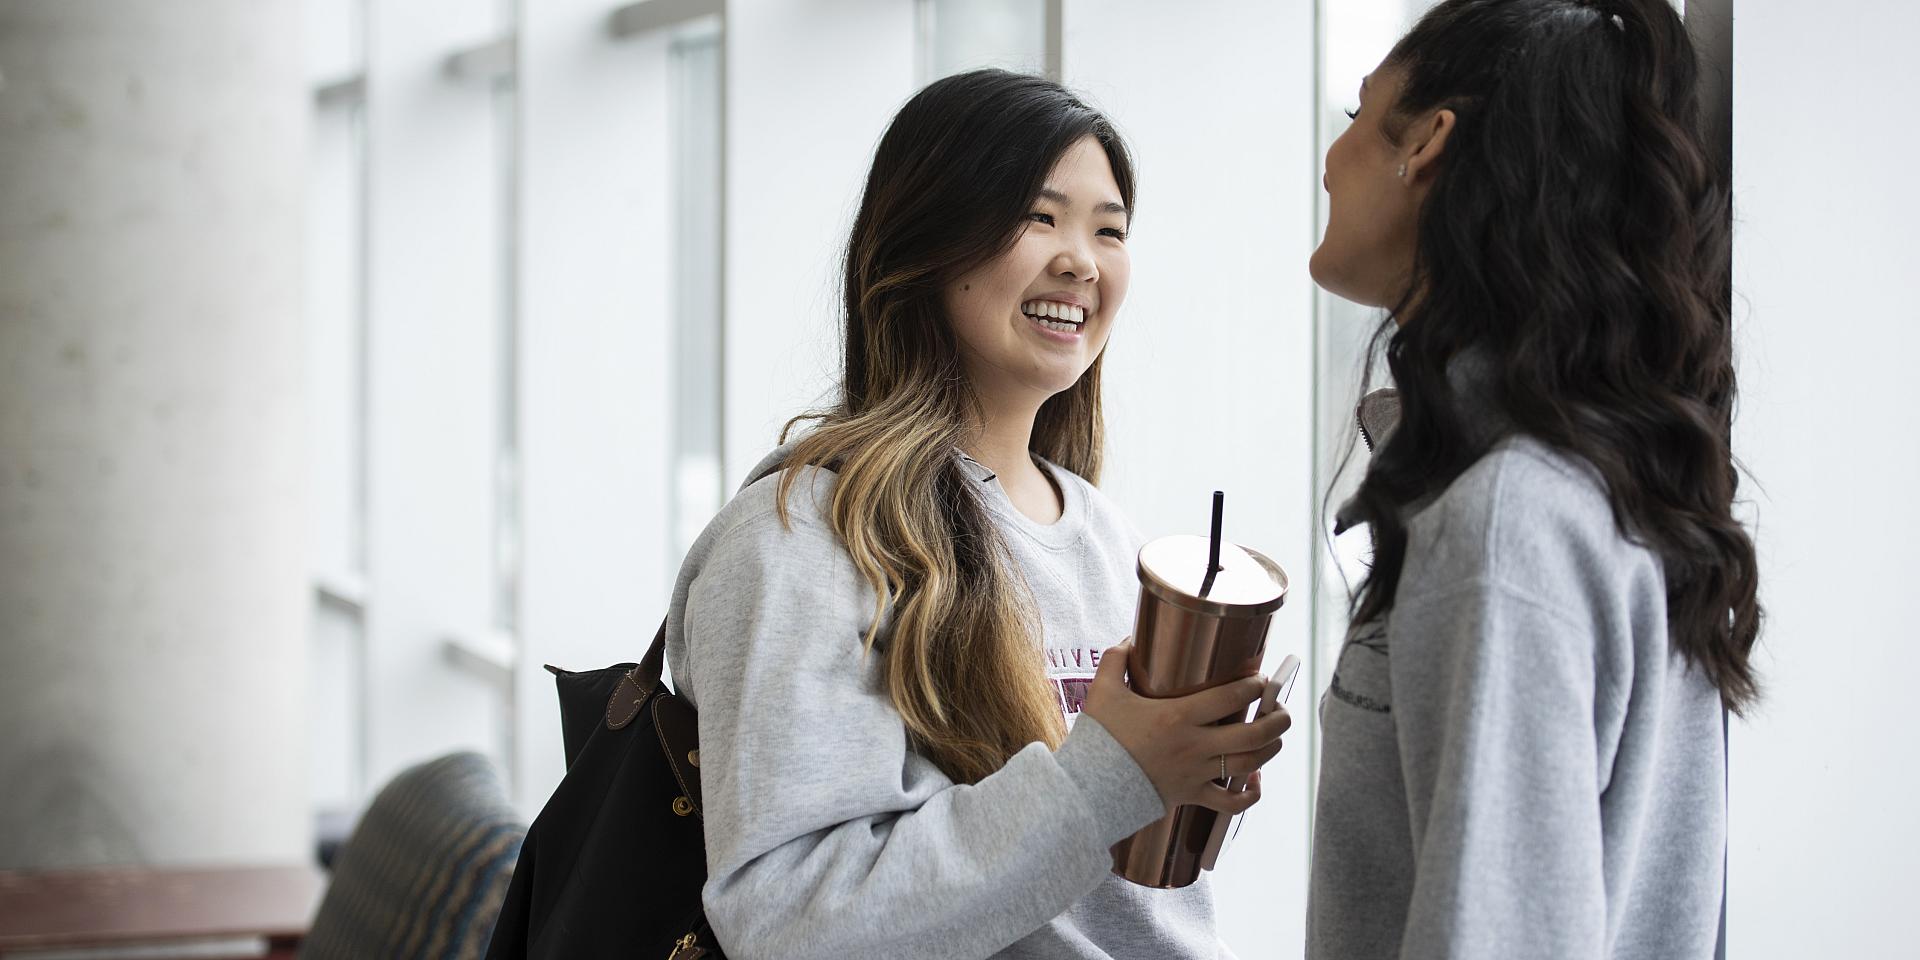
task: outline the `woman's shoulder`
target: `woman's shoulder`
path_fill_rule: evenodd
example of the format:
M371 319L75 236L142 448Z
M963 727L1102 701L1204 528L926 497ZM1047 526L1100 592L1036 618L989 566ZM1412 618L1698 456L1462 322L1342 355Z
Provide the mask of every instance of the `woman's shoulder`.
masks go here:
M1512 436L1500 442L1409 520L1407 562L1399 596L1405 597L1470 579L1484 580L1563 606L1600 589L1612 591L1647 573L1659 580L1658 558L1643 544L1626 535L1616 523L1603 478L1585 459L1526 436Z
M830 521L831 504L837 477L833 471L809 464L788 465L784 446L767 455L749 472L745 483L711 520L690 554L696 557L710 553L722 543L746 540L767 541L787 550L809 544L839 548Z

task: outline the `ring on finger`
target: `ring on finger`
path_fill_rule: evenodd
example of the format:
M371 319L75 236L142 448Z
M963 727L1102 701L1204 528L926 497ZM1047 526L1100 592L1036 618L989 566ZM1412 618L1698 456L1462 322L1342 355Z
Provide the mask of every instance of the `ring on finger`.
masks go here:
M1227 761L1224 753L1219 756L1220 770L1220 780L1225 781L1230 779L1227 767Z

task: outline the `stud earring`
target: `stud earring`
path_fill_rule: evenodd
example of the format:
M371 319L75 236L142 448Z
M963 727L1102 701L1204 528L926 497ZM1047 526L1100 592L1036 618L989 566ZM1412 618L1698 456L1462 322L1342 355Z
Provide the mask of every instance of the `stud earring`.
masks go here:
M1398 166L1397 176L1402 179L1405 178L1407 171L1407 166L1403 163Z

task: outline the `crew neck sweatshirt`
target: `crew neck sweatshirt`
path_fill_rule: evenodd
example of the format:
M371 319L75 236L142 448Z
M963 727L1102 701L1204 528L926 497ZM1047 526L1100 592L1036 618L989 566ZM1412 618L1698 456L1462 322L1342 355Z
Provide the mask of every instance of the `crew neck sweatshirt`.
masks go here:
M1725 772L1718 690L1671 649L1662 566L1656 553L1620 534L1599 477L1586 462L1523 436L1508 436L1410 516L1401 578L1390 614L1351 629L1320 705L1322 748L1309 883L1308 960L1442 960L1446 958L1554 958L1558 960L1705 960L1714 954L1723 875Z
M863 640L877 606L826 517L836 475L800 466L789 499L789 527L776 511L784 448L769 455L693 546L677 580L667 623L667 659L676 688L698 708L708 879L702 895L710 924L732 960L835 958L1151 960L1222 957L1207 881L1177 891L1141 888L1111 875L1109 846L1163 815L1163 803L1142 769L1098 721L1077 715L1102 651L1130 632L1138 534L1115 507L1082 477L1042 461L1063 497L1063 515L1053 524L1036 523L1016 509L990 470L956 452L1036 603L1041 630L1033 660L1052 680L1071 731L1056 751L1036 741L976 785L956 784L913 748L883 680L886 619L871 655Z

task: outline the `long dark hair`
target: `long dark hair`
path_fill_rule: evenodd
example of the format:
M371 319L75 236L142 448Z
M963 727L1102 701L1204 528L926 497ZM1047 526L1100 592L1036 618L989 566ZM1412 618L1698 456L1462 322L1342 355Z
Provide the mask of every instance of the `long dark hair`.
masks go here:
M838 472L829 521L877 598L866 641L872 649L888 601L894 616L884 649L890 695L918 749L958 782L974 782L999 769L1014 752L1037 740L1056 746L1066 734L1060 707L1037 653L1039 630L1024 583L1010 562L978 492L952 454L983 422L942 297L950 283L1012 247L1056 162L1075 144L1091 136L1103 147L1127 210L1133 208L1134 180L1127 150L1109 121L1051 80L999 70L981 70L938 80L899 110L877 149L845 255L843 367L837 405L791 422L817 422L795 445L789 463L828 465ZM1103 440L1098 358L1074 386L1044 403L1033 428L1032 451L1094 482L1100 474ZM780 496L783 517L795 471L786 472Z
M1666 0L1447 0L1428 12L1384 61L1403 81L1385 127L1396 140L1410 119L1436 109L1453 110L1456 120L1419 219L1413 280L1380 332L1402 406L1401 425L1375 454L1355 500L1375 536L1375 563L1354 599L1357 621L1391 609L1405 556L1404 508L1415 499L1442 488L1485 453L1491 439L1475 429L1447 371L1464 352L1487 364L1479 388L1512 429L1583 458L1598 471L1621 533L1656 552L1664 565L1668 624L1674 648L1717 687L1724 703L1736 712L1757 698L1757 681L1748 659L1760 626L1755 546L1731 512L1739 477L1729 446L1736 391L1728 295L1729 202L1724 173L1708 160L1700 134L1696 55L1679 19Z

